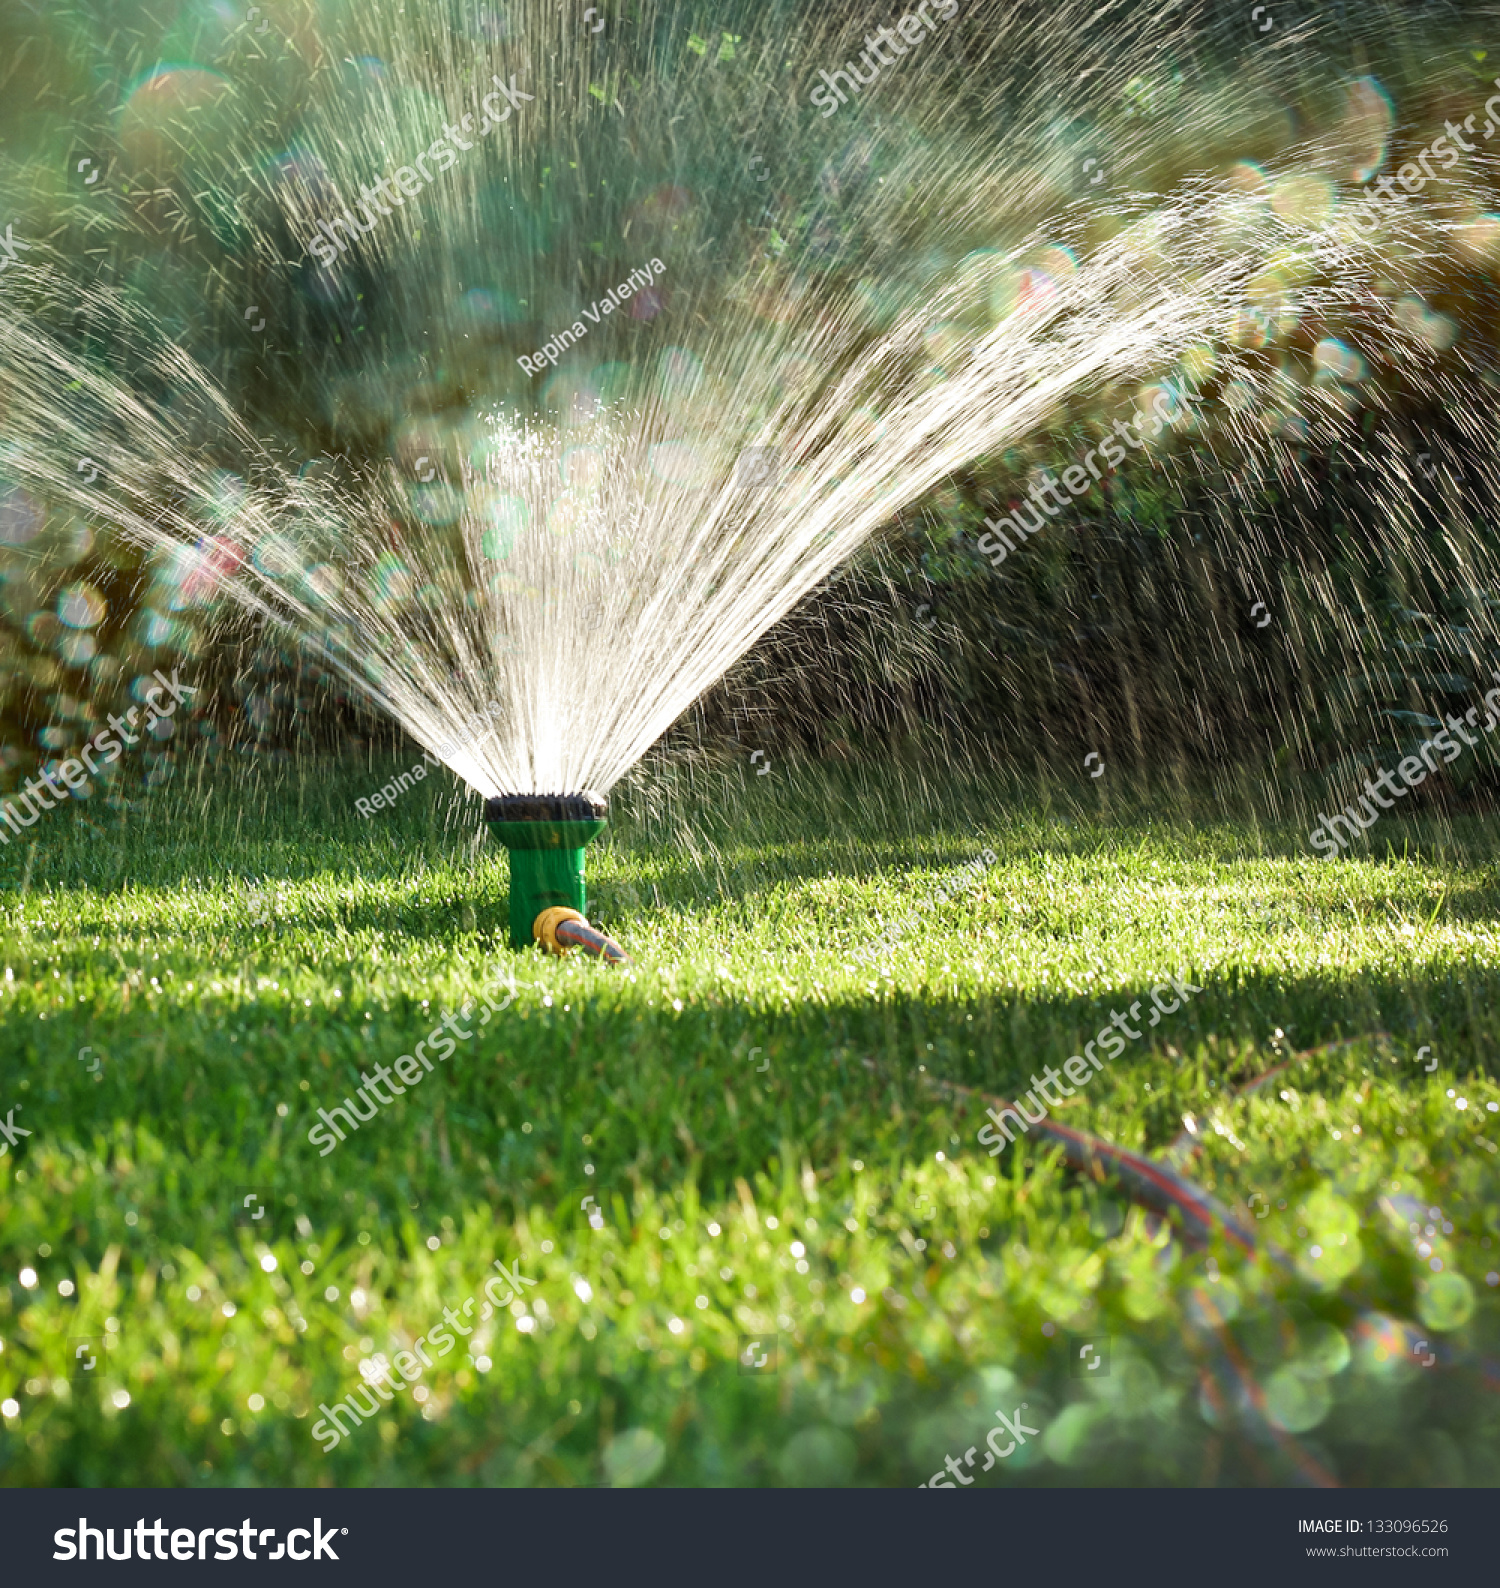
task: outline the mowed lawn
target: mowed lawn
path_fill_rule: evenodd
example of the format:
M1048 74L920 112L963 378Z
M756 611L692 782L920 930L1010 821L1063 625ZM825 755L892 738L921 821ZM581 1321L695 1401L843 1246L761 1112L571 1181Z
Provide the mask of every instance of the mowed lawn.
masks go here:
M596 910L635 957L625 970L505 948L506 857L478 832L478 805L433 778L369 821L353 812L387 768L312 761L272 771L192 771L121 810L60 810L0 853L0 1116L31 1132L0 1156L0 1473L9 1484L920 1484L955 1455L965 1483L1291 1483L1318 1469L1346 1484L1500 1483L1499 876L1494 823L1380 824L1371 857L1328 864L1304 854L1300 831L1122 806L1087 818L989 779L802 768L640 776L591 860ZM1180 1165L1256 1231L1266 1255L1194 1247L1031 1139L993 1159L977 1141L984 1103L932 1088L935 1077L1014 1097L1173 972L1201 988L1065 1101L1057 1117L1120 1144L1163 1153L1195 1118ZM327 1155L308 1140L316 1118L447 1016L474 1034ZM374 1357L392 1361L389 1400L325 1454L320 1406L356 1394ZM515 998L481 1028L456 1013L497 967L515 974ZM1000 1412L1030 1431L981 1470ZM1234 1089L1294 1053L1310 1054L1252 1097ZM933 892L988 847L997 860L935 902ZM1080 1338L1108 1356L1097 1378L1074 1365ZM535 1283L489 1289L497 1261Z

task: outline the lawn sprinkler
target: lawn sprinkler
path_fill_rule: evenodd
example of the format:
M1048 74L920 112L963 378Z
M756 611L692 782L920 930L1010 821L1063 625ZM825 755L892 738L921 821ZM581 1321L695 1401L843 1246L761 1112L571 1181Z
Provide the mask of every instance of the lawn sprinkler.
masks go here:
M574 946L613 963L628 963L628 956L619 945L587 922L584 846L607 826L608 802L605 796L587 791L571 795L506 794L486 800L485 820L492 834L508 849L510 862L510 938L513 949L525 949L535 940L557 955Z

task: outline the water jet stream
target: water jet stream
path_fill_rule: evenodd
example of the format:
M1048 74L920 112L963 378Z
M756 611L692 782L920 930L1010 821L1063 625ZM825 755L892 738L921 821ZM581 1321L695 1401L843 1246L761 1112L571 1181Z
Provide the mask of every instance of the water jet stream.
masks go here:
M39 240L7 269L0 361L11 479L144 547L187 608L247 608L326 662L481 795L608 793L683 712L801 600L901 513L981 459L1026 452L1086 407L1129 404L1131 385L1164 378L1178 396L1217 389L1215 427L1190 414L1182 432L1258 456L1300 403L1325 406L1329 435L1349 413L1364 361L1325 335L1305 394L1272 344L1311 324L1381 347L1446 338L1444 316L1405 301L1393 329L1374 286L1395 256L1411 271L1484 244L1484 227L1420 205L1381 214L1374 234L1349 219L1337 183L1361 182L1384 160L1394 115L1371 78L1343 81L1306 137L1266 136L1257 102L1267 64L1246 60L1213 91L1214 156L1182 130L1151 134L1139 112L1180 45L1192 8L1172 3L1127 23L1100 60L1085 7L1063 7L1037 41L1021 11L984 6L971 57L949 63L936 47L838 118L854 137L778 181L786 190L750 222L689 189L694 139L757 94L754 80L667 65L654 8L606 70L569 22L539 5L499 40L465 6L377 8L347 40L360 76L312 70L296 143L267 160L250 109L228 98L218 174L249 258L338 336L308 355L304 390L334 416L371 387L422 371L427 411L396 426L385 466L354 445L309 471L294 438L264 439L233 384L216 378L119 293L79 285ZM368 231L347 227L331 265L304 261L300 245L402 149L422 149L480 84L517 77L528 97L425 184ZM1045 83L979 89L988 113L1006 107L1005 142L977 138L954 91L965 73L1046 44L1097 100L1085 126L1063 121ZM598 325L539 389L518 373L511 353L594 304L622 258L663 258L670 300L653 287ZM1082 205L1070 199L1061 169L1108 122L1115 159L1157 179ZM774 28L734 47L767 70L788 58L789 39ZM794 41L807 62L838 59L829 30L810 25ZM1234 138L1275 146L1274 164L1219 159ZM454 368L435 368L417 351L435 337ZM628 168L608 163L628 127ZM493 277L497 250L507 287L473 287Z

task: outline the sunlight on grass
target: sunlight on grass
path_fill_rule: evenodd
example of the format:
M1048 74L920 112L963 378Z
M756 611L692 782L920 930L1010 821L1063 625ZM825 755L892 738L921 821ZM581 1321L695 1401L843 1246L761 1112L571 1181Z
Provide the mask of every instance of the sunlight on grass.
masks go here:
M978 822L975 799L811 772L783 792L751 787L665 804L626 793L591 867L594 907L636 958L624 971L505 949L505 856L473 839L474 815L413 799L381 824L351 814L373 771L331 769L277 787L185 782L119 827L57 821L38 850L0 856L16 889L3 911L4 1109L33 1133L0 1161L0 1402L0 1461L14 1483L143 1483L916 1483L983 1437L1002 1395L1026 1400L1040 1434L981 1482L1285 1482L1282 1456L1239 1435L1213 1393L1217 1308L1281 1426L1347 1483L1500 1482L1493 1395L1455 1393L1497 1349L1500 1093L1495 1082L1496 870L1481 847L1326 864L1243 824L1024 815ZM1023 1140L994 1160L975 1141L984 1108L942 1100L924 1075L1011 1097L1173 971L1204 988L1057 1111L1063 1122L1159 1155L1195 1120L1188 1170L1284 1258L1191 1250L1122 1199ZM497 963L515 970L515 1004L325 1157L307 1139L316 1118L456 1010ZM410 1351L424 1332L438 1356L326 1457L312 1433L323 1406L360 1389L361 1363ZM504 1308L463 1315L499 1259L537 1282ZM1096 1384L1069 1376L1068 1339L1109 1337L1112 1370ZM1393 1320L1411 1320L1442 1352L1439 1372L1412 1361ZM923 901L987 845L998 859L938 906ZM775 1335L775 1373L743 1370L744 1340ZM1294 1053L1314 1051L1254 1096L1234 1089ZM443 1351L431 1327L447 1306L467 1328ZM98 1342L98 1378L72 1370L79 1340ZM266 1222L233 1220L246 1192Z

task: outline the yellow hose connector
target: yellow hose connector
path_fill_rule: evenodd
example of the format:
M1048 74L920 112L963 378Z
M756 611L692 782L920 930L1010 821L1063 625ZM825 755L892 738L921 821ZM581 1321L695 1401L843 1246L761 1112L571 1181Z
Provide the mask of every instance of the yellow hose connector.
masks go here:
M622 964L630 962L630 958L616 942L591 924L583 914L568 906L554 906L543 911L537 916L533 926L533 937L553 954L562 955L575 947L590 955L611 963Z
M542 911L537 917L533 926L533 937L552 953L559 955L565 954L571 945L559 943L556 933L557 927L566 921L579 921L587 925L587 918L578 911L566 906L554 906Z

